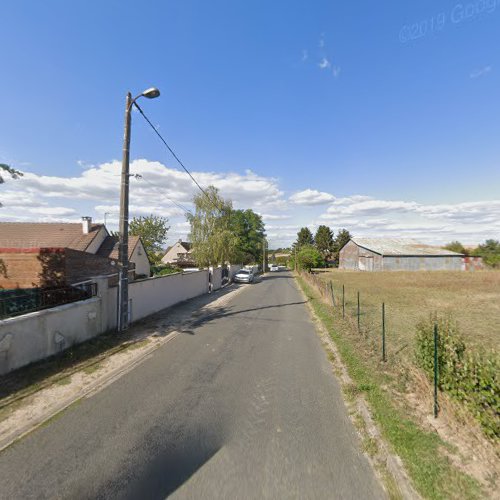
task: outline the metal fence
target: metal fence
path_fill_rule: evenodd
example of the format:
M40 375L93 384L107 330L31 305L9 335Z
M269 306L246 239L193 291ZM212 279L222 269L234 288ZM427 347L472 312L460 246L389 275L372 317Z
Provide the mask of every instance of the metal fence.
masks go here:
M77 286L71 286L48 288L15 289L5 290L0 290L0 319L4 319L36 311L54 307L64 304L88 299L96 295L97 291L97 287L95 283L81 283Z

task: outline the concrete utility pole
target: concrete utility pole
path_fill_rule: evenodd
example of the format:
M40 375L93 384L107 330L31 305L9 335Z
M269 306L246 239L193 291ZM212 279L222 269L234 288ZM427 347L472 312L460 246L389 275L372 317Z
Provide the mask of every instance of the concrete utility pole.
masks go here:
M263 238L263 274L266 272L266 240L267 239Z
M127 329L129 321L128 294L128 270L129 266L128 253L128 227L129 205L129 176L131 121L131 109L136 100L142 96L149 98L154 98L160 95L159 89L151 88L145 91L133 99L130 92L127 93L126 99L124 141L123 146L121 181L120 206L119 235L119 273L118 296L118 331L123 331Z

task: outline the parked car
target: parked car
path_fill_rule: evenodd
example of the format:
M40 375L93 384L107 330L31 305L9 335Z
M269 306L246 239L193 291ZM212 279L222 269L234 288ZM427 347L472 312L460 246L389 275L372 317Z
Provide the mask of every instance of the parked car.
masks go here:
M235 282L242 283L252 283L254 280L254 275L252 271L247 269L242 269L236 273L233 279Z
M279 266L275 264L271 264L270 266L270 270L271 272L275 272L279 271Z

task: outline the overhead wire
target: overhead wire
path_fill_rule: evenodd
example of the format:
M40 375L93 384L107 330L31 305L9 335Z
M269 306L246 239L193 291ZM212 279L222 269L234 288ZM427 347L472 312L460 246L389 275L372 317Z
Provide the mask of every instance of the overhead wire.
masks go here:
M211 201L210 197L207 192L203 189L183 163L179 158L160 133L143 111L139 105L135 101L134 104L135 106L149 125L167 148L171 154L200 190L207 198Z

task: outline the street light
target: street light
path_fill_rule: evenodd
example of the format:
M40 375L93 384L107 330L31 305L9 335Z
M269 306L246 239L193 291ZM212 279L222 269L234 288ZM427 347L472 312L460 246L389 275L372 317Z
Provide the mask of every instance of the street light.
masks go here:
M129 265L128 256L128 220L129 198L129 172L131 121L131 110L134 103L141 97L145 97L151 99L160 96L160 91L156 88L152 87L144 91L133 99L129 91L126 96L125 125L122 162L121 183L119 233L120 234L119 245L119 275L118 298L118 331L125 331L128 327L128 269Z

